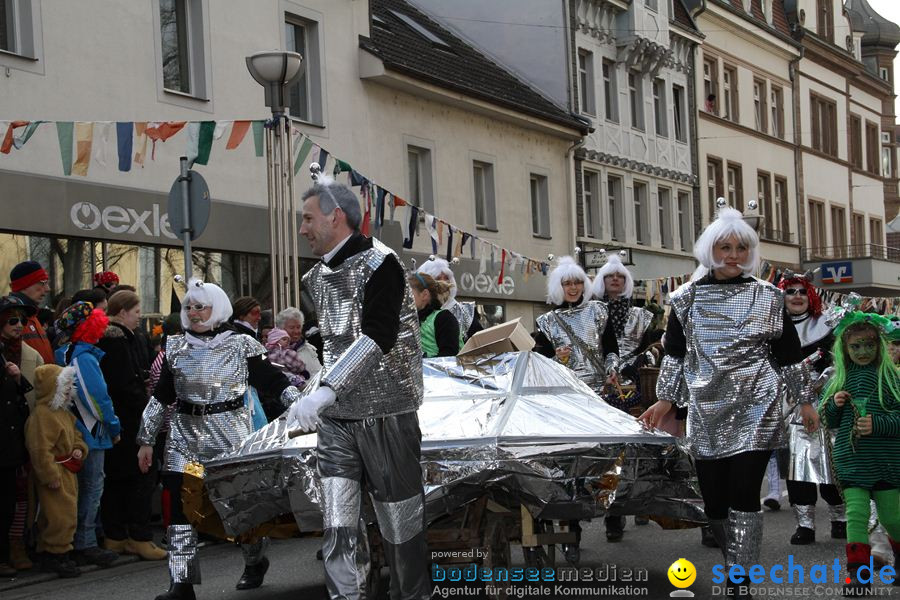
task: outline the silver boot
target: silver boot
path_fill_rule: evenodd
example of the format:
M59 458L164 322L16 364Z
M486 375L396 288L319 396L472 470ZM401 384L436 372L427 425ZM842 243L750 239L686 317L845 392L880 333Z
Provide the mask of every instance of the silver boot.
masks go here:
M170 525L167 530L167 534L169 546L168 563L172 583L200 584L201 580L199 562L197 555L198 545L198 538L196 530L190 525Z

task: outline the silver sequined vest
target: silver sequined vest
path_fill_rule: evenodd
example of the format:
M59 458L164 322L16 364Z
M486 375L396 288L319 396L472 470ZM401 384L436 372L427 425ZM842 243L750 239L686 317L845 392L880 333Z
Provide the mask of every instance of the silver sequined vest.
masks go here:
M654 317L653 313L644 308L631 306L624 330L623 335L617 339L620 357L625 361L633 358L632 354L637 350L644 335L652 322Z
M206 346L190 345L184 335L173 335L168 338L166 346L166 358L173 376L176 395L179 400L197 404L211 404L230 401L243 396L246 391L249 374L247 359L254 356L264 355L266 350L258 341L246 335L232 334L219 343Z
M452 313L457 320L459 324L462 336L467 339L467 333L474 319L475 304L472 302L463 302L453 301L452 305L447 309Z
M602 390L605 383L606 373L604 362L604 351L601 340L608 318L607 306L598 301L589 301L585 306L573 308L559 308L538 317L536 323L541 332L548 338L555 349L567 345L572 351L567 366L573 370L581 380L598 393Z
M320 261L303 277L303 285L310 292L316 307L323 344L323 382L331 385L337 395L337 402L322 412L327 417L354 420L393 415L417 410L423 399L422 354L417 314L409 286L405 284L404 300L400 313L400 326L397 340L393 348L384 355L362 332L361 324L365 287L371 276L394 251L373 238L373 247L350 257L333 269ZM358 343L362 337L370 343Z
M687 346L683 369L688 408L687 438L692 454L701 459L723 458L742 452L783 447L786 442L782 418L781 399L785 391L784 381L770 354L770 343L781 336L783 329L784 296L782 292L767 282L755 280L745 283L698 285L689 282L672 295L672 307L684 330Z

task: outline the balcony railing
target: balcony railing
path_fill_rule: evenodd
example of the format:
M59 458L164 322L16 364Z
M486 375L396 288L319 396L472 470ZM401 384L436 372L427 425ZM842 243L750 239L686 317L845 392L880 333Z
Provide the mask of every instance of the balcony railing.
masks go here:
M859 244L857 245L824 247L814 248L806 248L804 252L806 262L827 259L851 259L870 258L900 263L900 248L871 244Z
M759 230L759 235L762 240L766 241L791 244L795 243L795 234L787 231L782 231L773 229L764 225Z

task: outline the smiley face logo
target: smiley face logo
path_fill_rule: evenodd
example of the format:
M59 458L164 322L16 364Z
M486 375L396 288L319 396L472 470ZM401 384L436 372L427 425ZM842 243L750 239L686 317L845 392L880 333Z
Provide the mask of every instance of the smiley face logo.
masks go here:
M670 583L677 588L686 588L693 584L696 578L697 572L695 566L689 561L683 558L680 558L669 567L667 572Z

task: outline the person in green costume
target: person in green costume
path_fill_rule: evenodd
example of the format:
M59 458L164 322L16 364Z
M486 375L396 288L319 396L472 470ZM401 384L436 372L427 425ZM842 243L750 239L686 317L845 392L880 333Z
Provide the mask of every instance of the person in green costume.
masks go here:
M460 326L457 320L450 311L440 308L449 293L450 286L447 282L435 280L429 275L414 273L408 279L418 314L423 355L426 358L450 356L455 356L461 348Z
M868 566L871 552L868 527L870 512L870 499L874 499L879 521L887 532L896 563L900 558L900 373L892 363L887 342L895 335L896 324L883 316L855 311L846 313L835 331L834 358L834 375L826 385L820 409L826 426L837 431L833 452L833 464L846 503L848 580L844 595L862 595L871 584L861 582L858 571L861 566ZM895 577L894 585L900 585Z

